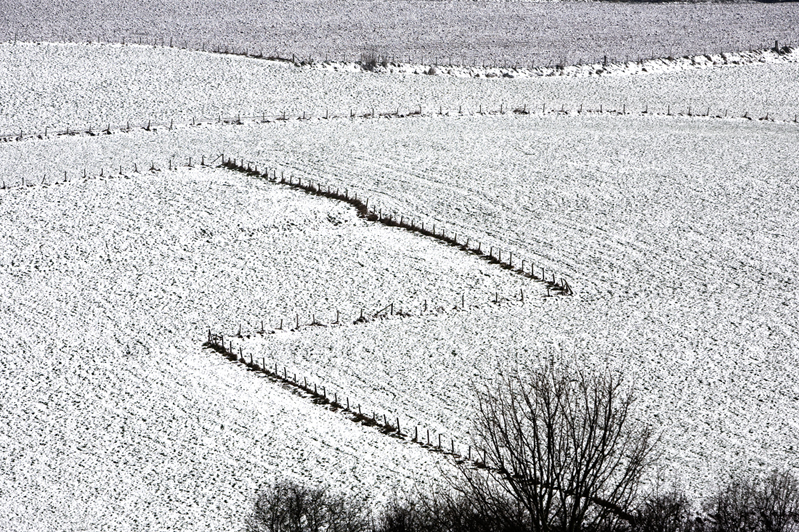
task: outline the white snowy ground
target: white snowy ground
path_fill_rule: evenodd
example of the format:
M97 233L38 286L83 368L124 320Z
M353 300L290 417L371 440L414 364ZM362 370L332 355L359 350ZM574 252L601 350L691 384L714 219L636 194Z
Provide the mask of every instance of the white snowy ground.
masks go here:
M532 303L513 312L485 310L387 329L368 340L366 333L318 332L313 339L266 339L266 352L293 367L325 377L328 384L356 390L418 422L466 439L469 395L463 384L480 381L475 366L487 373L501 363L529 365L542 355L562 356L592 365L620 367L637 377L645 406L642 416L664 431L664 474L698 495L707 495L720 477L735 469L766 470L775 466L799 467L796 443L799 438L798 335L796 265L799 260L799 196L796 185L797 163L791 147L799 137L796 125L730 120L653 117L509 116L445 118L353 122L349 127L304 126L259 148L242 146L247 157L268 164L282 151L283 165L324 182L356 184L379 204L429 215L458 232L476 232L479 238L567 274L577 297ZM342 351L352 357L333 366L325 362ZM409 346L401 339L405 334L425 339ZM367 364L374 357L392 361L390 366Z
M0 28L0 42L18 40L72 42L156 42L194 49L218 48L308 58L352 59L365 52L413 58L411 62L476 62L523 64L575 64L581 61L601 61L604 55L610 58L663 57L725 52L772 46L776 39L782 44L798 44L799 10L794 3L714 2L497 1L425 0L305 0L293 3L282 0L250 0L243 2L224 0L142 0L126 3L115 0L73 0L64 3L51 0L4 0Z
M465 385L476 378L474 367L491 369L501 362L524 366L543 356L574 358L588 365L622 367L639 381L645 418L664 431L664 476L703 496L730 470L742 468L760 472L776 466L798 467L799 403L795 265L799 259L795 146L799 130L796 124L682 117L575 114L582 94L613 94L617 103L670 91L703 101L700 79L731 109L744 97L752 107L789 109L797 65L755 65L666 74L592 79L524 81L530 90L559 86L572 114L428 117L400 119L311 121L239 126L213 126L0 144L0 173L8 184L61 176L66 169L72 181L86 166L91 173L134 164L223 153L368 195L382 208L417 215L567 274L578 294L573 298L528 298L526 303L341 329L330 328L269 339L274 355L391 413L405 414L424 426L465 438ZM286 311L248 290L257 276L242 276L229 286L209 281L242 265L234 259L273 243L267 233L237 240L239 221L229 213L275 187L239 176L210 174L236 187L216 187L211 203L199 172L0 191L4 222L5 247L29 242L38 226L51 236L59 225L58 211L77 223L95 210L111 220L116 196L126 209L146 208L139 231L154 235L147 246L161 255L149 260L184 261L182 276L160 269L157 278L143 277L131 291L143 304L104 305L96 290L117 283L107 273L107 258L125 251L107 251L91 226L54 239L53 248L18 250L32 271L38 254L62 268L96 268L93 276L28 273L4 262L3 275L39 288L17 292L40 303L6 307L9 360L32 359L31 369L4 368L10 395L30 409L47 394L81 394L81 381L39 386L49 359L36 355L60 348L77 364L111 351L134 366L119 386L142 379L159 364L166 383L152 394L144 390L142 413L169 403L177 383L201 378L210 391L188 396L208 406L188 425L199 432L206 417L228 428L227 415L239 420L233 459L238 463L262 437L248 416L266 417L273 410L230 399L239 385L279 399L274 387L200 349L207 313L217 317L213 325L232 333L240 322ZM179 528L183 516L219 529L234 521L254 488L233 486L298 456L280 440L256 465L234 477L236 464L212 481L214 468L200 464L173 482L130 496L142 509L129 514L122 507L95 511L95 522L109 524L137 514L151 520L162 514ZM327 443L363 439L374 451L340 445L369 463L355 471L368 487L403 482L434 466L420 453L401 458L392 451L421 452L364 436L357 427L317 412L308 436ZM204 223L228 236L229 247L207 249L223 261L196 285L221 292L216 297L146 290L175 281L192 287L197 248L175 249L183 237L155 237L163 229L176 230L158 214L170 200L181 216L209 216ZM97 90L91 106L99 123L136 112L136 100ZM56 461L29 448L14 446L22 460L3 469L3 474L30 479ZM221 511L209 513L189 495L195 473L228 497ZM514 91L522 80L459 80L416 77L426 83L465 84L463 90ZM4 490L3 504L14 506L19 523L45 522L46 497L26 505ZM6 416L31 441L43 440L49 424L30 419L21 405ZM44 96L17 100L3 118L23 115L20 105L62 124ZM78 375L96 371L93 395L104 398L112 366L75 369ZM74 466L53 465L43 493L53 495L58 481L73 476ZM88 414L90 405L77 401L80 423L102 426L111 414ZM74 302L60 302L43 283L67 294L85 277L89 282ZM364 75L351 84L375 82L386 88L404 78ZM116 444L94 444L96 456L117 458ZM378 482L375 472L387 461L395 472ZM321 450L304 463L307 468L329 459ZM40 213L25 209L39 196L48 207ZM153 454L149 443L130 447L145 458ZM140 347L129 330L151 332ZM191 104L189 99L163 103L163 110ZM179 426L191 416L167 409ZM448 298L459 290L442 281L439 287ZM234 83L219 91L247 97ZM304 409L306 403L292 399L281 408ZM246 213L257 227L260 203ZM343 84L320 89L334 99ZM64 499L75 500L82 487L79 481ZM784 79L786 90L770 90L770 83ZM296 80L332 74L301 72ZM420 369L416 361L421 353L431 362ZM155 437L155 423L138 428ZM185 93L201 97L200 82ZM89 503L79 502L75 512L88 511ZM231 292L242 298L226 308ZM205 383L218 371L221 384ZM128 467L118 466L113 485ZM141 103L158 99L145 91ZM328 475L320 464L315 479ZM327 226L318 216L309 223Z
M212 147L333 186L346 186L370 197L376 205L426 219L566 274L578 296L551 304L528 298L529 309L511 313L461 314L388 326L370 340L336 331L315 331L310 338L292 336L268 345L268 354L364 402L465 440L462 405L469 404L463 390L448 395L458 400L447 407L415 391L424 375L404 352L407 344L434 357L436 370L454 350L463 364L435 376L460 388L473 378L475 356L488 368L528 350L532 362L542 353L625 367L649 387L645 416L665 431L664 446L672 475L694 493L707 494L719 476L740 466L763 470L781 464L796 466L797 399L795 359L797 335L795 267L799 201L794 184L798 169L791 148L797 137L796 125L719 119L627 116L507 116L439 117L191 128L180 131L140 132L95 138L78 137L46 142L9 143L0 148L26 172L68 166L71 176L85 160L93 171L114 166L113 156L122 157L128 169L135 158L199 155ZM362 344L383 343L374 356L410 363L386 379L386 368L370 365L353 338ZM244 316L221 322L228 333L259 313L243 309ZM334 369L323 361L344 352L362 354ZM461 339L440 336L453 329L466 331ZM308 355L317 339L323 358Z
M257 487L281 475L318 482L380 500L395 490L404 491L437 469L440 460L422 450L354 424L228 362L215 353L201 349L207 330L251 316L276 316L295 308L322 308L335 302L375 304L387 295L418 292L431 299L453 298L459 283L513 276L504 272L482 276L483 263L437 243L363 221L348 206L262 183L227 171L207 169L5 191L0 198L2 309L0 325L6 333L0 355L0 471L2 528L9 530L93 530L238 529Z
M96 132L110 124L115 129L130 123L141 126L149 120L160 123L191 123L191 119L262 115L313 116L363 114L372 112L416 111L421 104L424 113L446 110L471 114L482 110L516 109L526 105L528 110L555 109L599 108L640 112L647 107L654 112L691 113L723 113L726 109L730 116L748 116L793 120L797 110L795 94L799 94L799 63L774 63L771 54L763 54L764 63L710 67L703 56L688 70L668 70L682 65L654 65L646 74L579 77L540 77L502 80L410 74L381 74L325 71L248 58L143 46L36 44L4 44L0 46L0 133L38 132L92 127ZM608 69L634 72L643 68L636 64Z

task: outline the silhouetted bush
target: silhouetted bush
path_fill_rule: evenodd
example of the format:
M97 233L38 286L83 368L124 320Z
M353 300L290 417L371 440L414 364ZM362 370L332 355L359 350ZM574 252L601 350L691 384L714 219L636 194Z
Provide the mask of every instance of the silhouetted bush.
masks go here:
M663 494L656 493L644 499L640 504L636 514L635 525L631 528L636 532L690 532L695 531L696 522L693 516L693 506L688 498L684 493L677 491L671 491Z
M362 52L360 58L360 64L364 70L373 71L377 67L379 60L378 54L375 51L369 50Z
M311 488L289 481L283 481L261 491L257 498L252 513L245 522L246 532L364 532L369 530L369 514L365 507L356 499L333 495L325 488Z
M479 504L470 496L455 492L437 492L425 494L418 494L410 498L392 500L388 504L375 522L375 532L514 532L528 529L522 518L524 511L511 497L503 497L502 501L494 501L494 508L502 509L503 515L499 516L489 512L489 508ZM515 514L518 520L508 519L509 514ZM508 522L514 522L513 526L509 526Z
M753 480L740 477L734 478L720 488L716 494L707 501L705 509L710 519L706 529L711 532L792 532L799 531L799 480L788 471L774 471L766 478Z

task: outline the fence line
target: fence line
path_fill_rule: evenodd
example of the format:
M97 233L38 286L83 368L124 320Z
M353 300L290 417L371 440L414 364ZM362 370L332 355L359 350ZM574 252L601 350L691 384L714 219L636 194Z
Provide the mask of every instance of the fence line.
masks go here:
M275 334L279 331L296 332L303 328L319 326L329 327L333 326L340 327L369 323L379 320L399 319L429 316L438 316L446 314L450 311L463 311L471 309L480 309L487 303L495 306L515 302L524 304L525 300L524 290L520 289L519 293L511 296L500 295L498 291L488 294L487 298L482 299L483 303L475 303L473 298L468 301L464 294L451 306L432 300L425 299L413 305L402 306L395 302L390 303L377 311L368 310L361 306L356 318L350 320L344 317L342 312L338 309L334 309L335 315L335 320L326 322L319 318L320 314L313 312L293 312L293 318L271 318L267 326L262 318L255 321L258 328L247 322L247 331L240 322L236 333L228 335L240 338L250 338L254 335L265 337L270 334ZM306 317L310 317L310 321L306 321ZM413 308L420 309L414 312ZM293 321L294 327L290 328Z
M99 136L140 131L152 131L208 125L229 125L262 124L296 121L347 119L411 118L429 116L478 116L510 114L540 116L570 114L592 114L642 116L692 117L718 119L744 119L752 121L766 121L776 123L799 123L799 114L795 113L793 119L779 119L771 112L766 112L764 116L755 117L746 110L740 117L732 114L726 109L707 106L697 110L688 105L683 111L672 110L672 104L667 104L657 109L646 104L641 108L634 110L623 103L621 108L601 105L597 108L588 108L583 104L568 108L563 103L559 107L546 105L529 107L525 104L509 107L501 103L492 109L481 104L474 110L464 112L462 104L455 108L432 107L428 110L421 105L405 110L395 106L390 109L378 110L371 108L364 110L351 109L347 112L329 112L315 114L305 111L289 114L285 111L278 114L245 115L208 117L194 117L190 120L141 121L137 123L128 121L124 124L108 124L96 128L90 125L76 128L69 126L65 129L51 129L47 127L40 131L24 131L0 133L0 142L31 140L47 140L53 137L70 136Z
M431 237L479 257L506 270L543 283L547 289L547 296L558 295L574 295L573 290L564 276L556 277L555 272L525 259L513 261L513 252L507 252L503 258L503 249L491 247L485 252L480 241L474 240L469 237L458 239L458 234L452 231L448 235L446 229L437 230L434 223L430 229L414 218L389 214L383 215L382 209L376 209L373 201L371 208L369 198L359 198L356 193L351 196L348 189L340 190L329 185L325 186L298 178L296 182L292 176L285 177L283 173L278 177L275 169L271 176L268 169L262 174L248 163L238 162L234 159L227 158L222 153L214 157L201 155L199 162L191 157L187 158L185 167L192 168L196 166L204 167L211 166L221 159L219 166L253 176L260 177L272 182L282 184L314 194L345 202L355 207L359 215L369 221L375 221L390 227L399 227L421 235ZM160 167L152 160L148 169L144 166L140 169L137 162L132 163L131 174L177 169L181 164L170 158L166 164ZM99 173L93 176L84 170L71 180L81 179L86 180L101 178L125 177L124 167L120 164L119 173L115 173L116 165L108 174L102 166ZM37 183L22 176L18 188L0 179L0 190L8 190L36 186ZM53 177L48 184L45 173L39 186L59 185L70 181L69 173L65 169L62 180L60 175ZM499 295L495 293L495 303L499 303ZM520 300L524 301L523 290L520 294ZM525 266L529 262L529 273ZM394 314L393 303L390 314ZM477 242L477 247L471 244Z
M475 468L496 468L501 466L487 464L487 452L476 448L473 458L472 445L456 444L453 437L449 437L449 450L441 433L433 433L438 437L431 440L429 428L424 430L420 438L419 425L413 425L413 437L408 424L404 433L399 415L382 414L382 423L376 410L363 412L363 404L352 405L347 395L338 396L338 392L332 392L303 376L299 379L295 371L289 372L285 365L281 368L277 361L271 360L267 363L266 357L255 359L251 353L248 361L241 346L237 350L230 335L226 341L224 333L213 333L209 328L207 341L203 345L223 355L229 360L243 364L250 370L257 372L307 395L315 403L345 414L351 421L376 428L383 433L415 444L450 457L459 463L469 462ZM270 173L268 168L262 173L252 163L226 158L223 153L221 165L226 168L300 189L306 192L347 202L356 207L360 216L390 226L400 227L434 238L476 254L512 271L527 276L523 260L521 270L513 270L512 254L507 255L508 261L502 260L502 250L491 248L488 254L483 254L479 241L476 249L467 243L459 242L456 233L449 236L443 228L439 234L434 225L431 229L425 228L423 223L419 226L411 217L407 223L404 216L388 215L384 216L380 210L376 212L373 201L371 209L369 198L361 198L345 189L343 193L338 189L298 178L296 182L292 176L286 177L282 172L279 178L275 169ZM360 316L351 323L360 324L369 321L368 314L374 319L395 314L394 302L376 311L367 313L361 308ZM555 287L562 296L574 294L567 281L561 277L561 285L555 282L554 274L551 282L543 278L546 271L542 269L542 280L547 284L548 296ZM322 325L313 313L308 327ZM341 314L337 309L335 324L342 325ZM296 314L295 331L300 329L299 314ZM535 279L535 266L531 263L530 277ZM494 304L500 304L499 293L494 293ZM465 298L462 294L460 309L466 309ZM237 338L243 338L242 327L239 323ZM409 315L400 309L396 315L405 316ZM260 335L266 335L263 320ZM424 300L424 312L428 312L428 303ZM522 304L524 300L523 289L519 294ZM283 330L283 318L278 329Z
M43 174L42 181L27 179L23 175L20 179L19 186L14 186L14 183L8 182L4 179L0 180L0 190L9 190L39 186L60 185L80 180L85 181L102 178L109 179L129 176L133 174L140 174L148 172L158 172L167 170L177 170L182 165L171 157L165 164L157 163L152 159L148 165L139 166L137 161L126 167L130 170L126 173L124 165L119 165L117 174L117 166L112 166L106 174L105 167L101 167L99 174L89 174L84 167L82 172L73 170L74 175L70 175L67 169L61 174L51 176L51 181L47 182L47 173ZM183 167L190 168L220 166L217 162L223 157L221 153L215 156L209 156L201 155L200 158L187 157Z
M356 64L366 71L378 65L416 65L426 70L431 67L496 69L508 71L539 71L539 75L563 70L569 66L594 65L615 66L659 60L676 60L672 53L664 57L656 57L653 51L648 60L645 53L629 53L622 57L609 57L606 53L596 52L585 60L578 56L576 63L569 63L563 56L559 61L536 64L535 60L513 60L493 58L481 61L474 59L465 61L452 54L421 54L422 58L418 61L408 53L383 53L373 50L364 50L350 54L352 60L348 62L347 51L335 52L331 61L329 51L316 57L312 54L305 56L288 51L280 52L273 48L271 52L265 50L265 46L235 45L213 43L203 40L191 40L184 38L145 36L138 35L129 41L124 35L121 39L106 40L105 43L122 44L136 44L144 46L179 49L292 63L299 66L322 63ZM686 51L677 58L688 59L735 53L740 54L774 51L781 55L792 52L791 43L781 45L776 39L773 47L762 41L747 50L743 45L735 49L710 51L705 46L704 50ZM19 42L78 43L103 43L97 36L94 40L42 41L29 36L27 41L20 41L16 31L13 35L13 45ZM336 59L338 54L342 55L340 61Z
M482 468L489 467L486 461L486 452L475 449L474 458L471 444L464 445L455 442L453 437L448 437L450 446L448 450L446 438L442 440L442 433L433 433L439 438L430 439L430 429L424 429L422 436L426 434L426 438L420 437L419 426L410 423L402 424L399 415L394 414L390 418L385 412L381 415L374 409L366 409L364 414L364 405L351 403L347 395L339 396L337 391L331 391L301 375L299 379L296 372L288 372L287 366L281 366L275 361L267 361L265 357L256 360L251 353L248 360L242 348L234 345L232 340L228 339L226 344L224 335L212 333L209 329L208 338L203 347L211 349L233 362L241 363L249 370L263 374L272 380L290 386L294 391L306 394L314 403L345 414L347 418L356 423L375 428L384 434L392 436L453 458L458 464L468 460L473 467ZM413 435L409 432L412 425Z
M415 233L434 238L449 245L475 255L502 268L530 279L544 283L547 289L548 295L573 295L573 291L563 275L556 276L555 272L540 265L536 268L535 261L517 258L514 265L513 252L506 252L504 258L502 249L491 246L486 250L479 241L462 234L459 241L457 232L441 228L437 230L435 224L428 228L414 217L382 212L369 198L359 197L355 194L350 194L349 190L313 182L299 178L295 182L292 176L286 178L283 174L278 178L275 170L271 176L268 168L262 173L254 166L242 160L227 158L223 155L222 162L223 167L267 180L271 182L287 185L306 192L345 202L355 207L359 215L369 221L377 222L390 227L398 227ZM524 266L527 262L530 266L529 272Z

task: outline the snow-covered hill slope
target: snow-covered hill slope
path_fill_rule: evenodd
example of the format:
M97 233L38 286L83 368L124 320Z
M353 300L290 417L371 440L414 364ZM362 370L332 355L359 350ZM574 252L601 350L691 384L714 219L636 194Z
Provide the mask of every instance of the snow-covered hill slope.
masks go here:
M254 110L268 102L302 112L304 105L368 107L365 102L475 108L486 100L508 98L508 108L532 99L562 102L564 113L345 119L189 127L0 144L0 175L7 185L36 182L38 186L0 191L3 357L2 441L3 508L18 528L128 527L133 528L233 528L258 483L284 471L364 492L405 488L438 466L430 455L356 426L288 394L201 347L208 326L229 333L301 307L331 315L337 306L388 303L383 285L418 300L425 277L442 300L457 301L463 285L480 279L478 294L505 283L435 246L406 257L414 236L365 227L348 209L231 172L202 170L131 175L131 170L225 153L281 172L354 191L382 209L419 217L567 274L577 294L574 298L528 298L524 303L344 328L319 328L248 345L390 413L403 414L422 425L466 439L469 394L463 388L484 381L498 365L526 367L542 357L564 357L594 367L621 367L639 382L643 418L664 431L664 476L703 496L732 469L762 472L777 466L798 467L796 264L799 259L796 123L739 119L745 110L792 119L796 64L752 65L653 75L546 80L495 80L318 72L238 58L191 55L211 67L182 86L179 77L160 81L152 65L179 68L180 52L132 47L4 46L8 101L0 117L7 124L121 123L130 118L188 118L214 103L213 113ZM666 116L668 101L697 108L730 109L734 119ZM104 57L109 77L68 74L70 59L92 62L91 51ZM384 252L396 259L370 262L371 253L347 254L365 264L315 260L347 247ZM37 56L49 81L23 93ZM327 279L363 267L376 274L341 284ZM82 171L118 174L120 164L128 178L82 181ZM599 105L637 108L636 114L592 113ZM136 68L140 89L126 93ZM40 187L61 179L66 170L69 184ZM77 113L60 103L78 100ZM283 272L302 270L302 280Z
M536 112L546 109L605 109L699 114L727 112L729 116L769 117L792 121L797 113L795 95L799 93L799 63L762 63L708 67L705 57L693 69L668 71L669 65L654 65L650 72L627 75L509 79L483 79L403 74L386 75L298 68L288 64L241 57L140 46L21 44L0 46L0 133L39 132L92 127L95 132L112 125L114 129L131 124L141 127L148 122L188 124L193 119L244 116L266 116L310 117L363 115L372 111L407 113L421 108L426 113L445 111L464 114L522 108ZM616 69L635 71L642 67L635 65Z
M208 329L247 318L261 318L332 305L375 304L390 292L421 291L429 298L452 297L460 278L485 278L468 272L478 262L435 243L362 221L350 207L260 183L227 171L207 169L7 191L0 198L0 277L2 284L0 322L5 337L0 352L0 528L7 530L87 530L238 529L258 486L283 476L323 483L376 500L407 489L446 463L419 449L350 422L200 348Z
M578 295L551 303L530 302L516 310L443 317L440 325L410 325L371 340L321 332L318 340L265 341L264 352L325 377L327 381L383 398L384 390L407 390L381 401L398 403L420 422L440 412L435 429L466 435L469 392L462 387L490 378L492 366L533 364L542 356L563 357L593 366L611 365L635 375L642 393L643 417L664 431L665 475L700 496L709 494L717 480L737 468L762 472L778 465L798 467L796 389L799 322L793 308L799 294L794 276L799 255L799 197L796 186L797 164L790 148L799 137L796 125L733 120L687 118L554 115L546 117L508 116L433 118L410 120L355 121L346 128L325 124L299 128L284 136L237 152L262 164L280 164L324 182L356 184L377 202L404 212L422 212L460 232L476 231L479 238L567 274ZM417 330L424 348L408 350L398 338ZM357 353L333 369L320 362L339 352ZM392 364L367 368L357 357L383 357ZM448 368L430 380L422 354L432 358L432 367ZM314 133L307 137L298 136L299 129Z
M217 148L296 177L352 189L381 208L419 217L566 274L578 295L550 304L530 298L521 310L459 314L393 325L369 333L321 331L268 344L260 352L371 405L467 441L465 418L476 359L486 371L503 363L533 364L541 356L568 357L591 365L621 367L639 376L645 418L663 430L668 475L699 495L707 494L719 476L737 468L767 469L777 464L796 465L795 362L798 323L792 308L797 295L793 272L798 253L796 166L790 147L797 138L796 125L719 119L627 116L503 115L315 122L195 128L5 144L0 150L18 163L3 172L51 173L67 166L72 176L86 163L94 174L117 163L182 157ZM455 366L436 375L458 391L449 402L405 391L426 375L408 344L433 357L430 367ZM257 305L219 321L220 332L233 333L240 322L258 327ZM363 358L341 359L343 353L363 353L371 341L375 357L405 366L370 365ZM444 383L429 383L426 394L445 389ZM463 331L446 338L442 331ZM342 364L326 365L329 356Z

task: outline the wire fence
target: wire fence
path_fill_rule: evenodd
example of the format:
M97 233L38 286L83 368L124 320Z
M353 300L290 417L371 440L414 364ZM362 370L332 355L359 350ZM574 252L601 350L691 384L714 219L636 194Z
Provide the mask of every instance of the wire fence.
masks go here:
M602 105L590 107L582 104L573 106L543 104L531 106L525 103L508 106L504 103L492 106L479 105L475 108L453 107L425 107L419 104L413 108L403 108L396 106L389 109L355 109L318 112L304 111L297 113L280 112L245 115L206 117L193 117L189 120L164 120L128 121L123 124L86 125L61 129L52 129L48 127L35 131L0 132L0 142L31 140L45 140L61 137L84 136L92 137L139 131L154 132L188 127L269 124L293 121L311 121L345 119L387 119L431 117L518 115L544 116L555 115L600 115L678 117L721 119L731 119L799 124L799 113L794 113L793 117L781 118L770 112L759 115L746 111L742 113L732 113L728 109L706 106L699 109L689 104L681 108L670 104L634 106L625 104L608 106Z
M384 213L381 207L371 200L347 189L287 176L282 170L278 177L277 169L265 169L261 173L256 164L226 157L222 152L215 156L188 157L180 161L171 158L164 162L151 161L141 166L136 162L109 167L108 171L102 166L98 174L90 174L85 167L81 172L64 170L62 175L42 175L41 181L21 176L18 181L8 182L3 178L0 182L0 190L9 190L38 186L59 185L80 180L109 179L150 172L171 171L183 167L188 168L218 166L301 190L305 192L345 202L356 208L358 215L369 221L377 222L390 227L397 227L434 239L481 258L508 271L542 283L546 287L547 296L574 295L573 289L565 277L534 261L522 258L496 246L483 246L481 241L434 223L427 225L416 217L389 212ZM520 293L520 301L524 301L523 289ZM495 300L499 303L499 294L495 293ZM393 304L390 310L394 314ZM402 309L397 309L400 316Z
M559 275L532 260L521 258L513 253L494 246L485 246L477 239L434 223L427 225L416 217L392 212L383 212L382 208L368 197L364 197L332 185L286 176L282 172L279 177L274 169L270 174L269 167L260 172L256 164L233 158L227 158L222 155L222 166L226 168L305 191L309 193L345 202L355 207L361 217L391 227L398 227L414 233L433 238L461 250L479 257L508 271L542 283L546 286L548 295L574 295L573 290L564 276Z
M208 330L208 338L204 346L219 352L232 361L240 362L252 371L256 371L305 393L316 403L345 413L352 421L376 428L386 434L409 441L462 462L467 459L476 467L486 467L486 453L472 448L471 444L459 444L453 437L437 432L415 426L411 436L411 424L402 423L399 415L378 414L376 410L366 411L362 405L352 403L347 395L310 381L304 376L301 381L295 372L289 373L285 366L281 369L276 361L256 360L251 354L247 360L241 346L234 346L232 337L245 338L240 324L238 334L228 336ZM151 162L141 167L135 162L107 172L103 169L97 174L64 171L63 178L52 178L48 183L46 175L41 182L22 179L18 187L12 187L3 181L1 189L8 190L12 188L55 185L98 179L111 179L149 172L153 173L184 168L221 166L261 177L311 193L350 202L367 219L388 225L406 228L481 255L481 245L478 241L476 250L469 247L470 240L459 241L456 234L448 234L445 229L425 228L412 221L405 223L403 216L398 223L393 215L384 216L370 208L368 198L362 199L346 190L342 193L310 182L295 181L282 175L278 178L276 172L259 174L256 169L227 158L221 154L188 158L181 164L172 159L162 163ZM361 309L360 314L350 322L354 325L365 324L373 321L414 316L439 315L448 311L447 306L424 300L416 310L391 303L376 310ZM534 264L528 274L522 260L521 269L514 270L513 255L502 256L502 250L491 248L489 253L480 256L506 269L536 279ZM546 271L542 268L540 281L547 285L548 296L573 294L567 281L562 278L559 284L553 280L542 279ZM496 292L485 304L499 305L510 302L525 303L525 292L521 289L517 295L506 297ZM303 328L326 325L312 313L310 322L301 324L299 312L294 319L294 332ZM265 335L290 328L289 320L280 319L278 326L267 332L263 320L258 334ZM468 302L463 294L460 301L451 306L453 311L478 308L480 303ZM348 320L337 310L336 319L327 324L343 326Z
M265 358L255 358L252 354L244 353L242 347L234 344L232 339L221 334L214 334L209 329L207 340L203 346L223 355L228 360L242 364L249 370L264 375L272 380L303 394L316 404L343 414L352 421L368 427L373 427L384 434L410 442L452 458L461 463L468 460L475 468L488 468L486 452L475 447L471 443L465 444L455 441L455 437L438 432L425 428L410 422L404 423L398 414L391 415L351 402L349 396L341 390L334 390L327 387L294 372L289 372L287 367Z
M0 182L0 190L10 191L16 189L22 189L39 186L62 185L75 182L102 179L109 179L129 177L136 174L161 172L167 170L176 170L181 167L189 168L218 166L223 154L215 155L201 155L197 157L188 157L181 162L173 158L166 161L150 161L141 165L137 162L109 166L107 172L105 167L101 168L99 172L94 174L88 172L86 168L79 170L64 170L62 174L50 175L44 174L40 180L21 176L18 181L9 182L4 177Z
M375 428L385 434L411 442L450 457L460 463L468 460L473 467L488 468L486 452L467 444L456 442L455 437L431 430L403 420L411 417L378 412L351 401L347 393L310 380L276 361L245 353L242 346L234 344L234 339L252 338L239 323L237 334L214 333L209 329L204 347L212 349L234 362L241 363L250 370L262 374L307 396L315 403L335 411L340 411L351 421ZM530 261L530 271L525 268L525 259L514 261L513 254L494 247L485 250L480 242L434 225L428 227L414 218L393 214L386 214L367 197L360 197L349 190L292 177L268 168L260 171L254 163L221 156L221 165L226 168L318 195L346 202L354 206L362 218L393 227L398 227L433 238L478 256L509 271L545 283L548 297L574 294L571 287L563 276L558 282L553 271L548 279L546 270L541 266L540 277L534 263ZM355 326L376 320L440 314L448 311L447 307L425 300L412 307L396 305L392 302L381 308L369 310L361 308L359 315L346 317L339 311L335 310L335 319L325 323L314 313L305 313L301 324L299 312L290 320L282 318L273 320L274 326L267 329L262 319L259 329L251 332L264 338L279 331L298 332L320 326ZM518 296L500 297L499 292L495 292L492 299L467 303L465 294L451 307L454 311L478 308L484 304L500 305L506 302L525 303L524 289L520 289Z

